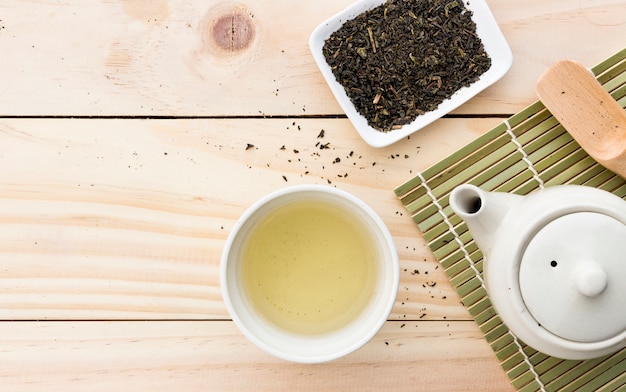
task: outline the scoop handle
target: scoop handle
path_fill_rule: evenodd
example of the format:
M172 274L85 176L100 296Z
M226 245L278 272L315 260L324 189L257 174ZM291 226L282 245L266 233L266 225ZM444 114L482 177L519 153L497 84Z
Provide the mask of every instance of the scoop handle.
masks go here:
M564 60L556 63L547 69L540 77L536 85L536 92L543 104L564 127L588 154L605 167L626 178L626 112L600 84L591 72L575 61L569 60Z

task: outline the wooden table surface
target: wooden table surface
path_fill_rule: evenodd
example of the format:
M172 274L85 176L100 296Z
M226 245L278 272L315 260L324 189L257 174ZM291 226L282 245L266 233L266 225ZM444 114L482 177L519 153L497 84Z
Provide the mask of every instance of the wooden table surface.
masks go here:
M487 0L514 53L514 66L502 80L445 118L388 148L376 149L365 145L342 112L315 65L308 48L308 37L317 24L351 4L353 0L294 1L290 0L101 0L3 0L0 4L0 380L3 390L271 390L512 391L505 374L392 189L536 100L533 85L542 71L555 61L570 57L590 67L623 48L626 34L626 2L622 0ZM387 323L374 339L355 353L325 365L300 365L277 360L251 345L232 323L221 299L218 275L222 246L237 217L253 202L272 190L304 183L328 184L355 194L371 206L388 225L399 252L401 267L400 293Z

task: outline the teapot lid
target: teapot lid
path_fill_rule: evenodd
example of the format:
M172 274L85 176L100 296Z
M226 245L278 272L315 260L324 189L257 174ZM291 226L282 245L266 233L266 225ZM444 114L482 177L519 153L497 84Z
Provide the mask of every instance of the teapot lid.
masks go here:
M539 325L551 333L565 339L581 342L596 342L614 337L626 330L626 303L626 225L613 217L597 212L576 212L554 219L539 230L529 242L522 256L519 271L520 292L525 305Z

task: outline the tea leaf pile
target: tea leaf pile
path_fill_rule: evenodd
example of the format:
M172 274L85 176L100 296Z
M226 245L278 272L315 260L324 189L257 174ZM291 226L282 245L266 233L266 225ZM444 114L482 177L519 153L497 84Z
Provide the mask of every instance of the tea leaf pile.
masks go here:
M358 112L362 114L373 128L385 132L391 131L411 122L418 116L435 109L462 87L469 86L491 67L491 62L476 31L476 26L469 11L460 0L389 0L383 4L361 14L355 18L346 22L325 41L323 53L337 80L344 88Z

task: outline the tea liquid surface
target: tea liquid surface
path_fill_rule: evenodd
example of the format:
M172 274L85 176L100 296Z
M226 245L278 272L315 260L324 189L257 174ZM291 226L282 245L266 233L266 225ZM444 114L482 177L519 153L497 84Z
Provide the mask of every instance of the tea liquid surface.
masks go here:
M376 277L375 261L377 252L368 229L361 220L328 202L308 201L292 203L269 214L257 224L243 248L242 276L245 290L251 302L268 320L283 329L297 333L320 334L338 329L358 316L373 295Z

